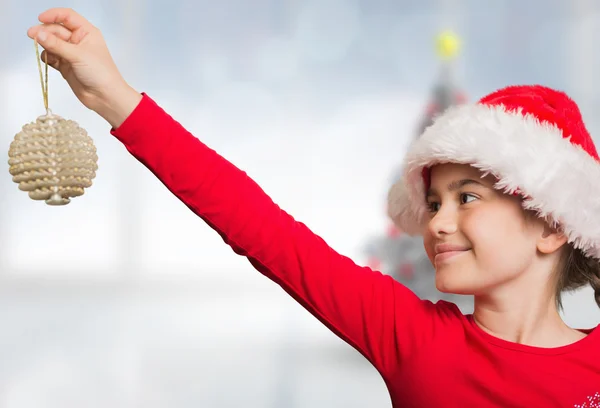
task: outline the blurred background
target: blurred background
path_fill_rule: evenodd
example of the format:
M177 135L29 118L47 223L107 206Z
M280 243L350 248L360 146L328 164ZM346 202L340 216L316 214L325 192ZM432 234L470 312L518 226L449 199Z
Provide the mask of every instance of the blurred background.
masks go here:
M121 71L135 88L148 93L189 130L251 175L280 205L321 235L338 251L395 276L429 299L438 297L419 242L390 227L385 215L385 194L399 171L405 148L434 114L450 104L474 100L495 88L518 83L538 83L564 89L579 102L591 134L599 135L600 45L600 3L592 0L417 0L179 0L115 0L89 1L1 0L0 14L4 16L0 84L0 141L6 153L15 134L44 111L33 42L24 35L42 10L55 6L73 7L102 29ZM263 407L267 408L390 407L385 385L375 370L354 350L333 335L275 285L253 270L247 260L233 254L220 238L182 204L109 134L109 125L79 104L59 75L51 71L49 83L50 109L86 128L98 147L99 171L92 187L65 208L32 201L12 183L7 164L0 186L0 408L85 407ZM594 327L600 319L590 288L565 296L565 319L576 327ZM436 50L436 38L447 29L456 34L461 44L459 52L445 57ZM455 299L467 313L470 299Z

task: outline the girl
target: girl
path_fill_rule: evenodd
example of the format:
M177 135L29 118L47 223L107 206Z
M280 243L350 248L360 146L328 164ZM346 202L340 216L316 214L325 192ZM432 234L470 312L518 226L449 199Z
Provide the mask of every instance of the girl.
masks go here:
M488 95L475 104L458 107L445 112L411 147L406 159L404 176L391 190L389 213L401 230L424 234L425 248L436 269L436 285L440 291L474 295L475 313L464 316L455 305L442 301L435 304L422 300L388 276L357 265L335 251L309 228L278 207L248 176L188 132L149 97L132 89L119 74L99 30L71 9L51 9L38 16L42 24L29 29L28 34L46 48L41 58L60 71L80 101L103 117L112 126L111 133L179 198L261 273L277 283L325 325L366 357L384 377L394 407L600 407L600 330L574 330L559 318L560 292L590 283L599 296L600 225L595 221L600 211L600 202L595 195L600 176L597 152L584 126L577 106L563 93L539 86L508 87Z

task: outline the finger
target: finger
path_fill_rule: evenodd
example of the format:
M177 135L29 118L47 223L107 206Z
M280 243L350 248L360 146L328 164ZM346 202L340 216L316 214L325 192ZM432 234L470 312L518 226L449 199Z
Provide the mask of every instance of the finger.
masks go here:
M45 50L41 53L41 54L40 58L42 62L47 62L47 64L55 69L59 70L60 66L59 64L60 62L60 58L53 54L49 53Z
M59 24L45 24L41 25L37 25L32 27L28 30L27 34L30 38L35 39L42 28L45 31L53 34L64 41L70 41L73 33L68 29L64 26Z
M72 31L82 28L91 28L92 24L87 20L72 9L68 8L51 8L42 13L38 17L39 21L43 23L56 23L64 25L67 28Z
M76 49L75 45L61 39L57 36L52 33L45 31L45 29L40 29L36 37L37 41L45 50L59 58L65 59L66 61L73 62L77 56Z

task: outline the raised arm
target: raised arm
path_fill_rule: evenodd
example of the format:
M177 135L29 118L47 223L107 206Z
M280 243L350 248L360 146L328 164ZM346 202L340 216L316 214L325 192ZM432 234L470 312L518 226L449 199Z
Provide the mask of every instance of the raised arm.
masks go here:
M242 171L193 136L146 95L141 95L126 84L114 66L98 30L76 13L67 9L51 9L40 16L47 37L39 36L40 26L30 29L29 36L36 37L48 52L50 64L61 71L80 100L107 120L113 127L111 133L121 141L130 152L162 181L168 189L217 232L236 253L247 257L254 267L281 287L336 334L363 354L386 377L398 364L399 360L420 345L430 331L434 306L417 298L413 293L390 277L357 265L348 258L337 253L307 227L279 208L263 190ZM72 30L70 37L63 30Z
M257 270L275 282L342 339L357 349L382 371L398 362L398 330L407 330L408 322L415 317L425 318L427 306L411 292L388 276L357 265L349 258L339 254L306 226L278 207L266 193L245 173L204 144L165 112L145 94L143 99L121 126L111 132L125 145L126 149L159 178L167 188L217 232L236 253L247 257ZM408 350L410 344L401 345Z

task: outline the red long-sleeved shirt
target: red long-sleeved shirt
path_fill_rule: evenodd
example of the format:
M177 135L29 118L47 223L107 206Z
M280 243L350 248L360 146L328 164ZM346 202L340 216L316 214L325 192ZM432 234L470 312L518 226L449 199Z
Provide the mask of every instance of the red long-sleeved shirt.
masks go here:
M516 344L493 337L480 329L470 315L464 316L455 305L445 302L432 303L420 299L408 289L388 276L357 265L350 259L339 254L306 226L278 207L252 179L191 134L144 93L142 101L120 127L111 131L133 155L156 175L168 189L217 232L237 254L245 256L258 271L278 284L298 302L337 335L364 355L381 374L387 386L394 407L524 407L600 407L600 330L589 330L588 337L568 346L546 349Z

